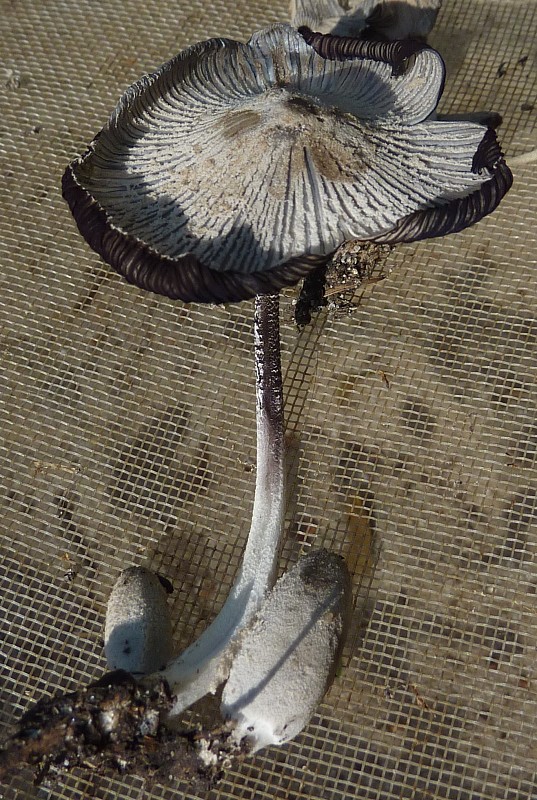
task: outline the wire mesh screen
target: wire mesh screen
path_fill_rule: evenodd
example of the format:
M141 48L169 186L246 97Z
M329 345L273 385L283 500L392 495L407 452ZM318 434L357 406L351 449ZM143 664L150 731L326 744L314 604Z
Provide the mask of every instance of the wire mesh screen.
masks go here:
M291 744L262 752L229 772L211 795L215 798L512 799L537 797L536 710L537 474L535 272L537 257L534 171L522 163L514 167L515 187L495 214L461 235L386 251L361 287L348 277L329 292L329 305L300 330L292 320L297 291L285 292L282 311L283 366L285 379L289 489L282 569L313 545L343 552L353 575L357 609L340 674L308 728ZM172 580L176 648L192 642L219 610L236 575L249 526L255 475L255 416L251 302L225 307L184 306L128 287L85 246L60 196L59 180L65 166L101 128L122 89L190 43L218 34L243 39L259 27L289 17L285 2L190 4L159 0L45 0L0 0L0 135L1 213L0 308L1 390L0 489L1 507L0 722L4 731L37 698L93 680L105 670L102 636L106 599L118 572L128 564L145 564ZM536 147L536 68L537 6L533 0L446 0L432 42L446 58L448 75L441 111L494 110L503 114L502 139L508 158ZM134 776L104 778L87 771L65 775L52 786L33 787L29 770L0 788L4 798L145 798L198 797L186 786L149 785Z

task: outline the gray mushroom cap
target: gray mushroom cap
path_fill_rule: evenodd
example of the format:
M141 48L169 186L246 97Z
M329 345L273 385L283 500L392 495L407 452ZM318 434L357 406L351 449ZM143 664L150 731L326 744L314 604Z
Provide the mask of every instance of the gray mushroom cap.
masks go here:
M171 618L166 596L171 590L169 584L154 573L143 567L129 567L122 571L115 583L108 601L105 625L104 648L108 666L110 670L121 669L138 676L150 673L162 668L171 657L173 650Z
M290 0L291 23L296 27L307 26L315 31L350 36L358 36L366 32L367 37L376 36L392 40L407 38L425 38L433 28L443 0Z
M346 636L352 605L351 580L343 558L325 550L319 550L302 557L297 564L280 578L266 598L253 622L244 632L222 695L222 715L235 722L234 737L238 743L245 738L252 753L270 744L279 745L297 736L310 720L333 678Z
M315 35L281 24L256 32L247 43L214 38L189 48L126 91L109 121L85 155L70 165L63 178L63 193L88 244L129 281L140 287L186 301L224 302L244 299L293 284L347 240L410 241L460 230L492 211L512 181L492 131L473 123L428 121L443 88L444 65L437 52L419 45L382 45L341 37Z

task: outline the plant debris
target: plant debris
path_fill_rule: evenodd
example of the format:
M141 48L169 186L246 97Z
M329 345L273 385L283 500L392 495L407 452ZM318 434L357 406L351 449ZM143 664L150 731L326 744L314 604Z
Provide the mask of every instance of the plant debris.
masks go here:
M349 241L339 247L326 266L313 270L305 279L295 306L295 323L300 329L310 323L313 314L325 306L336 312L346 311L350 312L359 306L366 286L377 283L387 277L384 269L387 258L392 248L387 245L365 242Z
M22 716L15 732L0 751L0 780L6 780L25 764L34 767L36 785L79 767L89 770L95 774L134 773L152 782L177 784L182 779L196 787L207 789L218 781L224 768L242 754L242 750L230 742L228 747L229 732L225 726L219 725L207 732L195 725L171 731L162 723L173 704L167 684L163 681L148 686L136 682L130 674L123 671L108 672L98 681L75 691L40 700Z

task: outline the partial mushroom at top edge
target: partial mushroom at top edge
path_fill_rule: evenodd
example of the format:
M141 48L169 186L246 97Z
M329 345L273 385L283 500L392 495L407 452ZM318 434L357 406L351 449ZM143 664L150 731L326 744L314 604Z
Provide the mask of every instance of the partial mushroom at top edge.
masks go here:
M397 69L375 42L354 47L346 37L309 37L282 23L254 33L247 44L225 39L212 39L189 48L127 90L101 134L92 143L87 153L67 167L62 190L83 236L100 256L136 286L187 302L232 302L275 291L297 282L313 268L325 262L339 245L350 239L395 242L444 235L471 225L495 209L512 182L494 133L475 123L430 121L443 89L444 65L437 52L418 46L406 69Z
M297 27L307 26L317 31L339 35L368 38L379 38L391 41L408 38L415 39L424 39L433 28L443 0L290 0L291 23Z

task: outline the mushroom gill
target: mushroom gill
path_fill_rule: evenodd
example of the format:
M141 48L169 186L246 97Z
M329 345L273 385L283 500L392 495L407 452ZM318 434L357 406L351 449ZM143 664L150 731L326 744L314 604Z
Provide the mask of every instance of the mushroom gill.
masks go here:
M344 240L409 241L461 230L494 210L512 183L493 130L470 122L429 120L442 92L445 66L437 52L419 43L380 43L301 31L281 23L255 33L246 44L226 39L214 39L192 46L126 91L105 127L84 156L74 161L64 173L63 192L80 230L92 248L128 280L142 288L189 302L233 302L290 286L327 259Z

